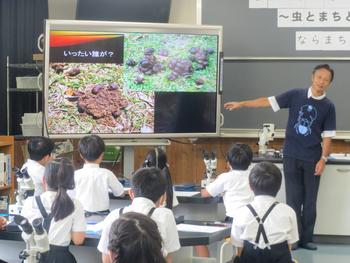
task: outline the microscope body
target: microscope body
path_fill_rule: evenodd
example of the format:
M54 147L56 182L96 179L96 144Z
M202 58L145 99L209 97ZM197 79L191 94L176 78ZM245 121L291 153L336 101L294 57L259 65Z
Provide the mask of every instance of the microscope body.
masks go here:
M39 235L35 233L28 234L24 232L23 231L21 235L26 244L26 249L25 249L20 253L19 258L23 260L24 263L35 263L40 261L41 255L49 250L49 246L48 237L46 231L43 234Z
M263 124L263 127L259 134L259 139L258 143L259 149L258 151L259 155L265 155L267 151L268 146L268 142L273 140L274 136L275 125L273 124Z
M17 182L18 188L16 192L16 204L10 205L9 209L11 214L20 214L21 211L24 203L24 200L29 196L33 195L35 187L32 179L29 175L26 168L25 168L21 170L15 167L14 171L17 178Z
M42 218L38 218L33 220L32 224L29 223L28 219L20 215L16 215L15 218L16 223L22 231L22 238L26 244L26 249L20 252L19 258L25 263L35 263L39 261L43 253L49 251L49 242L47 233L42 224L43 220Z
M217 160L216 155L214 151L210 153L206 151L203 151L203 160L205 165L205 169L206 169L202 180L201 181L201 187L204 188L216 179Z

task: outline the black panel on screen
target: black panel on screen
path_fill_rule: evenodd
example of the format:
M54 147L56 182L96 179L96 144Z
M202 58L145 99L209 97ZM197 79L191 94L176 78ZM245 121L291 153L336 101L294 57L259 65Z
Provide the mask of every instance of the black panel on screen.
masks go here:
M216 102L217 98L215 92L155 92L155 133L212 133L216 131Z
M169 19L171 0L77 0L76 19L81 20L115 21L123 21L146 22L152 22L167 23Z

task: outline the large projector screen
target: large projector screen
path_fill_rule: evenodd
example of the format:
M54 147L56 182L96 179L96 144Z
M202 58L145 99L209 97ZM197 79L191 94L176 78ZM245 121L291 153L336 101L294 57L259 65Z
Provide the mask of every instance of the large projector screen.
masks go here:
M222 45L222 28L218 26L195 26L171 24L112 22L47 20L45 32L45 91L44 102L45 108L46 134L53 137L81 137L87 134L96 134L108 138L127 138L150 137L155 138L217 136L219 132L220 88L220 56Z

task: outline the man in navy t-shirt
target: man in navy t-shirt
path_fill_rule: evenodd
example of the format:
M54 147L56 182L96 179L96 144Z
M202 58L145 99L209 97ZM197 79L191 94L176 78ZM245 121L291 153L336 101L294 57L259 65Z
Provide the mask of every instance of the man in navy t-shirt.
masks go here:
M312 84L310 88L304 89L292 89L277 96L269 97L264 97L252 100L237 102L229 102L224 104L225 109L232 111L244 107L271 107L275 112L284 107L289 109L289 116L286 131L283 153L283 161L286 189L287 204L291 206L295 211L297 216L300 240L299 245L305 249L316 250L317 248L312 242L313 233L316 217L316 206L317 194L321 175L325 167L330 150L331 140L335 135L336 125L335 105L326 97L326 91L329 87L334 77L334 70L327 64L315 66L312 75Z

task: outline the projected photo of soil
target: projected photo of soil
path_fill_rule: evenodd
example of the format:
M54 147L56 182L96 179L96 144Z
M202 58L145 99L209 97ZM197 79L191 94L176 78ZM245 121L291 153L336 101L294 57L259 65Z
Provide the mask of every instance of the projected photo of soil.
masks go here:
M124 46L125 83L130 89L137 90L149 90L167 92L216 92L217 82L217 39L215 36L197 35L173 34L155 34L129 33L124 36L125 45Z
M86 63L50 63L48 98L48 127L49 133L55 134L104 133L152 133L154 130L154 91L136 91L123 88L123 66L116 64Z

